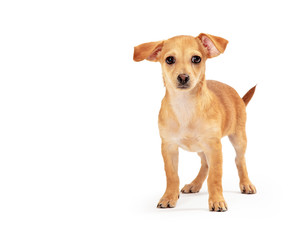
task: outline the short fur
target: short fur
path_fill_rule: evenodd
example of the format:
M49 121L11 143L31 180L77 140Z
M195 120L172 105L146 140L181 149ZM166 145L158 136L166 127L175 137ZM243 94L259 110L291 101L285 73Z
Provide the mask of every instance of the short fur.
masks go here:
M242 193L256 193L256 189L249 179L244 156L246 149L247 142L245 129L246 117L246 106L254 94L255 88L250 89L242 99L232 87L220 82L205 79L205 63L208 58L216 57L225 51L228 41L220 37L201 33L198 37L184 36L179 36L163 41L145 43L135 47L134 52L134 61L141 61L145 59L151 61L159 61L162 66L163 78L166 89L165 97L163 98L159 115L159 129L162 142L161 146L167 180L167 189L157 205L160 208L174 207L179 197L178 156L178 148L180 147L188 151L197 152L201 159L201 167L199 173L191 183L186 185L181 189L181 193L194 193L199 191L208 174L209 209L213 211L227 211L227 205L223 197L222 182L222 154L221 137L228 136L236 151L236 164L240 179L240 188ZM178 89L178 77L181 73L190 76L187 89ZM173 64L167 64L165 59L172 55L177 61ZM195 55L201 57L201 62L196 64L190 60Z

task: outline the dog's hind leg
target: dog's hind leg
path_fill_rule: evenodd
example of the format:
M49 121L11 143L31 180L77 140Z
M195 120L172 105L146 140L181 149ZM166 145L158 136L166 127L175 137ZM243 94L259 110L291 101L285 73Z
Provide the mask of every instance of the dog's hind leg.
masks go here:
M197 154L200 156L201 160L201 167L199 172L197 176L190 184L186 184L181 190L182 193L194 193L199 192L207 176L208 172L208 166L206 157L203 151Z
M238 173L240 180L240 189L242 193L252 194L256 193L256 189L249 179L246 164L245 157L245 153L247 145L247 141L245 129L236 132L235 134L229 135L229 138L234 148L235 148L236 154L235 162L237 167Z

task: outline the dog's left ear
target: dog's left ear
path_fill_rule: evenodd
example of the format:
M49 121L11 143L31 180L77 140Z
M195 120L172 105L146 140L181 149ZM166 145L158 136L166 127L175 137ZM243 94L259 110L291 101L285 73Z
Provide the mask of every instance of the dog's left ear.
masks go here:
M164 41L158 41L156 42L151 42L142 44L135 47L134 48L134 53L133 60L139 62L137 61L141 61L145 59L150 61L154 61L154 62L158 61L160 53L162 49Z
M229 42L225 39L220 37L202 33L197 37L200 40L203 46L205 52L208 58L212 58L217 56L224 52L228 43Z

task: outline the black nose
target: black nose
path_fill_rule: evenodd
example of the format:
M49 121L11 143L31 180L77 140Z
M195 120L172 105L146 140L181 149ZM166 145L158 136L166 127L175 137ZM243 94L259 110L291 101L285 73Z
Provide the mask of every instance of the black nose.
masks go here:
M177 78L178 82L183 85L186 84L189 80L189 75L185 74L179 74Z

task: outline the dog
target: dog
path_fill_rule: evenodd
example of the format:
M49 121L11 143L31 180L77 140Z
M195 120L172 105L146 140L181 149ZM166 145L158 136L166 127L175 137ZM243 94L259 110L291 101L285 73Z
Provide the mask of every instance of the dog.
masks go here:
M224 52L228 43L227 39L202 33L196 37L188 36L177 36L167 40L145 43L134 47L134 53L133 60L138 62L146 59L150 61L161 63L164 84L166 91L161 106L158 123L161 140L161 150L164 162L167 183L165 192L158 204L157 208L171 208L175 207L180 194L179 187L178 164L178 148L197 153L201 159L201 167L199 173L193 181L182 188L181 193L198 193L208 174L207 180L209 197L208 202L210 211L216 211L220 212L227 211L228 208L223 196L222 181L222 152L221 137L228 136L236 152L235 162L240 180L240 189L242 193L252 194L256 193L256 189L249 179L245 159L247 141L245 129L246 117L246 107L255 92L255 86L248 91L242 99L232 87L218 81L206 80L205 76L206 60L217 56Z

